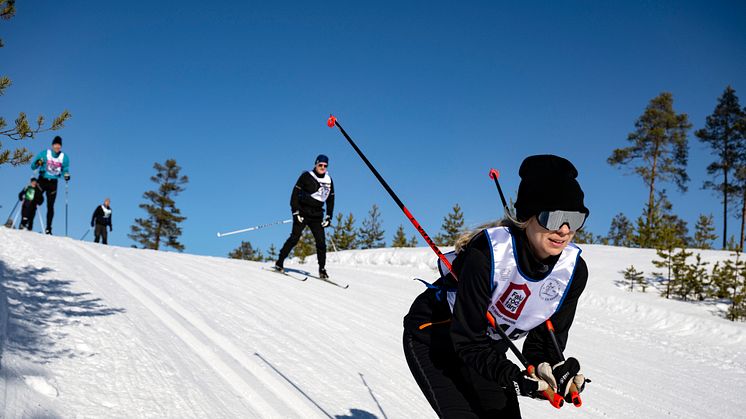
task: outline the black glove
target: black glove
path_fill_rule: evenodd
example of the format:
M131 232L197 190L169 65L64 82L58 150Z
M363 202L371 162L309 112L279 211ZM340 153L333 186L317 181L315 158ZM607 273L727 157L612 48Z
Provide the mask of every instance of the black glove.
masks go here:
M91 224L91 228L93 228L94 227L94 223L92 222Z
M535 398L542 398L541 393L549 387L548 383L534 375L532 376L528 376L525 371L512 378L516 393L519 396Z
M113 228L110 224L109 229L109 231L112 232L113 230Z
M330 226L331 224L331 219L332 219L331 215L326 215L322 222L321 223L322 228L326 228Z
M563 396L566 400L571 397L570 392L570 387L574 382L579 392L583 391L585 384L585 377L580 372L580 365L576 358L571 357L551 367L546 362L541 364L537 367L537 376L545 381L559 394Z
M69 173L65 173L64 176L65 181L69 181L70 179L70 175Z
M43 165L43 161L44 160L40 159L35 162L35 167L41 167Z
M302 223L303 223L304 219L305 218L300 215L299 211L296 211L292 213L292 214L297 222Z

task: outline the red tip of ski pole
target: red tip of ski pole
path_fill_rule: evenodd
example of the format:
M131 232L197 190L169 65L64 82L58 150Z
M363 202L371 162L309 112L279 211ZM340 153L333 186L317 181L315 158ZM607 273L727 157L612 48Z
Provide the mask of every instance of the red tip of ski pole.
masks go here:
M336 122L336 117L335 117L332 115L331 114L327 121L327 123L328 127L332 128L335 126Z
M552 320L546 320L546 324L549 331L553 333L555 332L555 330L552 322L550 321Z
M493 168L493 169L490 170L489 175L492 179L498 179L499 177L499 171Z
M577 391L575 391L571 393L571 399L574 406L578 407L578 408L582 406L582 401Z

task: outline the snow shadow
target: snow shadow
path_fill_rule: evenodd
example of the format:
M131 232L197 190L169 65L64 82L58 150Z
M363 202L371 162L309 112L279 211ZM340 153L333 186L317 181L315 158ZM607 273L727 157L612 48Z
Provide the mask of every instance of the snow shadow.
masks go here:
M112 315L125 312L124 308L114 308L106 306L100 298L92 297L88 292L76 292L71 289L72 281L49 278L49 274L55 270L47 268L37 268L29 266L19 269L13 269L0 260L0 285L8 301L1 302L0 306L7 304L7 323L6 338L4 342L0 341L0 354L6 351L27 360L42 364L56 358L77 356L75 351L68 346L58 345L67 337L64 326L81 324L85 325L86 318Z
M308 400L326 416L331 419L377 419L377 416L369 412L359 409L352 408L349 415L338 415L332 416L325 410L302 389L260 354L255 352L254 355L260 359Z

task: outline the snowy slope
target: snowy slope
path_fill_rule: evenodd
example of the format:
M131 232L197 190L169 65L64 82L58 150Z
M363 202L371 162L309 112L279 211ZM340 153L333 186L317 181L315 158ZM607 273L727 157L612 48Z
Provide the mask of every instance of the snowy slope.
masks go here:
M330 253L328 270L335 278L351 283L347 291L313 279L301 282L262 270L262 264L216 258L112 247L0 228L0 335L4 335L0 373L0 417L236 417L420 418L435 417L409 374L401 348L401 319L415 296L424 288L411 278L434 279L434 260L428 249L384 249ZM579 358L587 375L592 378L580 410L569 405L558 412L542 401L522 400L523 417L731 417L743 417L746 405L740 391L746 384L746 325L729 322L712 313L716 307L664 300L654 294L628 293L614 283L622 278L619 271L632 264L651 273L652 251L585 245L584 252L591 274L570 338L567 354ZM708 261L727 256L720 252L707 252ZM288 265L315 272L312 259L308 265Z

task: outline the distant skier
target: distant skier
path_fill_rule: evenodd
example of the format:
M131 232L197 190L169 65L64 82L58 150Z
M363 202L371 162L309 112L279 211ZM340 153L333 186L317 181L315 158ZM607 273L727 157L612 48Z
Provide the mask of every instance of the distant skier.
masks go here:
M104 245L108 244L108 239L107 226L109 231L113 231L112 220L112 210L110 206L110 199L106 198L103 203L94 210L91 220L91 227L94 228L94 242L98 243L100 239Z
M34 217L36 216L37 207L44 203L43 192L39 186L36 178L31 178L30 183L18 195L20 201L22 201L21 212L21 221L19 229L28 229L29 231L33 230Z
M564 350L579 298L586 285L588 270L579 248L571 243L576 231L582 227L589 212L584 203L584 193L576 180L577 170L568 160L552 155L526 157L519 170L521 180L515 205L517 219L507 218L492 227L466 234L455 243L457 250L452 266L458 281L448 272L416 298L404 320L403 344L406 360L417 383L436 414L443 418L521 418L518 396L538 398L541 392L549 388L567 399L572 383L582 392L585 382L578 361L572 357L562 363L544 321L552 319L560 347ZM505 331L511 341L526 336L522 353L538 372L530 376L506 357L507 346L492 326L492 322Z
M57 196L58 184L58 179L64 178L67 183L70 179L69 168L69 159L67 155L61 151L62 145L62 138L59 136L55 136L52 142L52 148L41 152L35 157L34 162L31 167L32 170L39 170L39 185L46 195L47 201L46 229L45 234L52 234L52 225L54 214L54 204Z
M284 268L284 261L299 240L305 227L309 227L314 237L319 268L319 277L325 279L329 277L325 269L326 249L324 228L330 227L334 206L334 184L327 170L329 158L322 154L316 157L314 169L301 174L296 183L291 194L290 204L293 217L292 233L279 252L279 256L274 268L281 272ZM326 204L326 215L324 215L324 204Z

